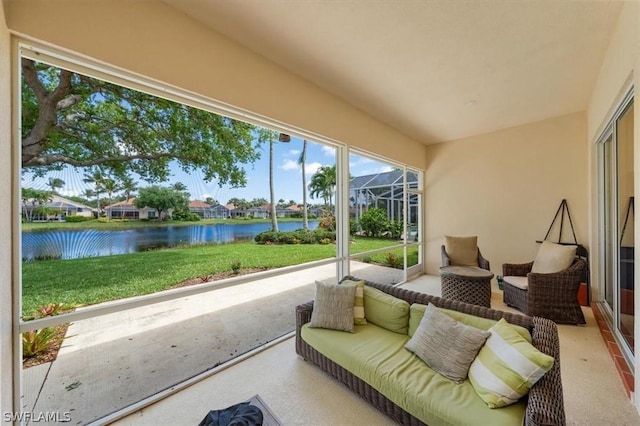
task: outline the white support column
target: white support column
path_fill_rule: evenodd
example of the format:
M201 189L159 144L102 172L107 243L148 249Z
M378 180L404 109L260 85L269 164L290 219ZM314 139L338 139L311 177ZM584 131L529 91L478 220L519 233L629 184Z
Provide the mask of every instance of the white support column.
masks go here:
M338 147L336 150L336 169L337 173L336 180L336 244L337 256L343 260L337 263L337 276L338 280L350 274L349 256L349 243L350 239L349 228L349 221L350 217L349 212L349 153L347 147Z
M14 351L14 341L13 334L14 320L13 316L14 308L13 281L13 241L14 219L19 213L13 197L13 189L16 185L12 172L14 163L17 159L17 153L12 148L12 132L17 130L13 122L14 100L12 96L12 70L16 63L12 58L12 46L10 34L5 24L4 7L4 1L0 6L0 159L0 201L5 208L5 214L0 216L0 279L0 413L14 413L19 394L15 394L14 385ZM3 416L0 420L3 424L9 424Z

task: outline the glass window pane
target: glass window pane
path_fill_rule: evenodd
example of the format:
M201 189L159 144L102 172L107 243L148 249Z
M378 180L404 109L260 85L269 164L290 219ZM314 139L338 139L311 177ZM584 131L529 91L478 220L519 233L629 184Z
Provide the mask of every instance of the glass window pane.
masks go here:
M634 214L633 209L634 177L634 107L632 103L616 122L617 148L617 188L618 234L619 266L618 309L618 329L623 338L627 341L630 351L634 352L634 294L635 290L634 279Z
M313 299L315 292L314 279L335 280L335 265L331 264L305 271L212 291L197 295L73 322L66 331L66 337L53 363L30 366L29 359L24 363L25 403L30 412L69 412L73 424L84 424L145 398L225 362L292 331L295 325L295 306Z

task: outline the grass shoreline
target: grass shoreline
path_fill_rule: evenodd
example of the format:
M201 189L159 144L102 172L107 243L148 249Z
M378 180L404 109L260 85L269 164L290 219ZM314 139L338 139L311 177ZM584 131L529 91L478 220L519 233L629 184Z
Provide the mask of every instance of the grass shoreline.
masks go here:
M182 282L231 270L234 262L240 262L242 268L258 268L271 269L335 257L335 244L317 244L261 245L250 242L237 242L220 244L165 249L109 256L63 260L56 259L22 263L22 287L23 315L29 315L40 306L52 303L63 303L67 305L87 305L158 292L174 287ZM357 237L352 240L350 253L354 254L396 245L394 240ZM371 262L384 263L387 252L369 256ZM398 256L402 249L390 250ZM417 262L417 249L415 256Z

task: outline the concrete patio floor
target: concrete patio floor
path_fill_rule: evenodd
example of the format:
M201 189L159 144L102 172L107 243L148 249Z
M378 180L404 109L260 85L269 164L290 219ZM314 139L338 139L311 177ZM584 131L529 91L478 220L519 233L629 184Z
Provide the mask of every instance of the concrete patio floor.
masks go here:
M25 411L40 412L70 412L73 424L86 424L190 378L292 331L295 325L294 306L314 299L314 280L335 281L335 265L326 265L275 277L210 291L200 294L75 322L68 329L66 339L54 362L26 369L23 375L23 406ZM352 262L352 273L379 282L398 282L401 278L401 271L368 264Z

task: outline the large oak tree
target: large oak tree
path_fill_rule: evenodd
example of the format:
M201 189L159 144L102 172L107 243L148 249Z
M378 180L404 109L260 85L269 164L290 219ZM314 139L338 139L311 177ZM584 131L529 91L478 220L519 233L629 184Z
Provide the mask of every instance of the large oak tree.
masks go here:
M185 172L200 169L206 181L217 180L220 185L243 186L247 181L242 165L253 162L260 156L253 135L255 129L252 125L83 75L23 58L22 63L22 167L40 177L53 170L60 170L66 165L94 170L98 167L110 176L123 178L134 172L150 183L166 181L170 174L170 161L175 160Z

